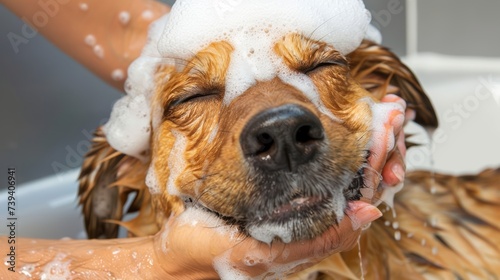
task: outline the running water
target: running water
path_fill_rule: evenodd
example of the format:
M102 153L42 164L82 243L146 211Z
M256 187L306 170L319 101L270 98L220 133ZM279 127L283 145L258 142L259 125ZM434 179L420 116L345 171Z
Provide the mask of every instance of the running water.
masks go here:
M434 195L437 191L435 176L436 172L435 171L435 162L434 155L433 151L435 150L435 143L433 139L434 137L435 130L434 128L426 127L425 129L427 133L428 139L429 158L430 164L431 180L430 193Z
M360 269L360 278L361 280L365 280L365 275L364 271L362 255L361 248L361 234L358 238L357 242L358 252L359 261Z

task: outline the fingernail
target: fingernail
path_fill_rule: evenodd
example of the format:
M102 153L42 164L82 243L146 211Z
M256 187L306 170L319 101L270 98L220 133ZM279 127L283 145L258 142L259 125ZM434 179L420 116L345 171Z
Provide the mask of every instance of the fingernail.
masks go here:
M359 208L355 213L355 214L358 219L358 220L362 226L370 223L374 221L382 216L382 214L379 209L374 206L370 204L365 204Z
M394 164L391 169L393 173L399 181L398 183L402 183L404 181L405 173L405 172L402 166L398 164Z

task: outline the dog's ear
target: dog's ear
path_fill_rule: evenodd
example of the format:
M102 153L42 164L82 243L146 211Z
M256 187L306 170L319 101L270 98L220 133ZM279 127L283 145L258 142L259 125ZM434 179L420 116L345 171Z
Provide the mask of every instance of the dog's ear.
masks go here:
M416 122L424 127L435 128L438 126L437 116L431 103L418 80L411 70L392 52L388 49L380 45L370 41L364 40L358 49L348 55L349 62L351 67L351 75L367 90L376 96L380 100L384 95L392 93L397 95L404 99L407 103L408 108L413 108L416 112Z

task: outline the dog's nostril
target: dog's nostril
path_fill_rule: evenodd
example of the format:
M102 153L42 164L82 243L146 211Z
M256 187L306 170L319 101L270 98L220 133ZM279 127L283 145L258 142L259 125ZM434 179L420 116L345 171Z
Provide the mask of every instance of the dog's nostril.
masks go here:
M270 134L266 133L262 133L258 135L257 136L257 140L261 146L261 147L256 153L256 154L260 154L270 151L274 143L274 139L273 138Z
M302 126L298 129L296 134L295 141L298 143L306 144L312 141L322 140L324 136L323 134L323 130L319 127L315 127L311 125L305 125L303 126Z
M319 145L324 138L324 132L320 121L312 112L298 105L285 105L280 107L265 111L257 115L248 122L243 131L240 138L240 142L244 155L256 166L262 169L274 171L287 169L293 171L300 165L309 162L313 159L317 152Z

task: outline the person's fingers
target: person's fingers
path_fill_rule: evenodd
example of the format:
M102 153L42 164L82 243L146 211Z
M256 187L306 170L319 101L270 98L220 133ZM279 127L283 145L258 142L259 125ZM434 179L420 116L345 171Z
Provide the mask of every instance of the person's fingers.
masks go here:
M403 182L405 174L405 169L404 158L399 149L396 149L391 155L388 160L382 171L383 180L387 186L396 186Z

